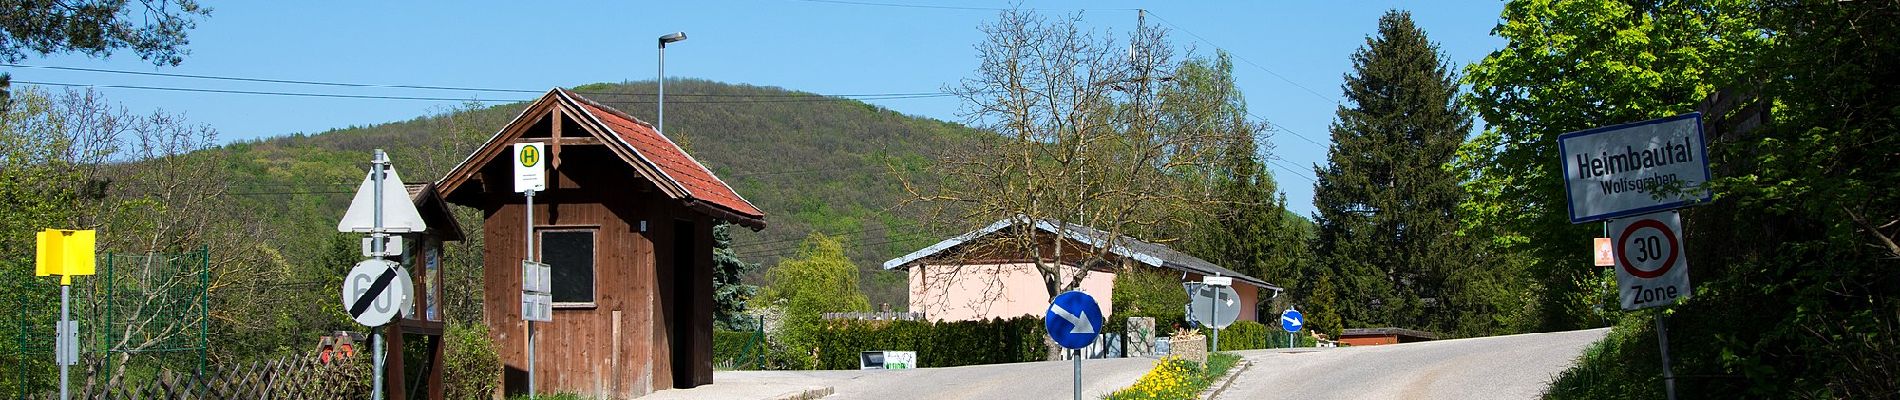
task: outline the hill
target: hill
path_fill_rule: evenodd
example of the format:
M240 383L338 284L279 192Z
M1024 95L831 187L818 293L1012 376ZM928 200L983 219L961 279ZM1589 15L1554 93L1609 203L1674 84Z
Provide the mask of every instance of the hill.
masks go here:
M684 80L668 83L667 133L743 195L766 212L769 228L759 232L734 229L736 250L744 260L770 265L795 253L800 240L813 231L844 236L850 258L866 272L862 286L874 304L885 302L904 308L904 275L877 270L883 261L938 241L943 237L918 228L921 210L898 207L907 196L893 171L916 172L936 158L940 151L975 144L984 134L958 124L907 115L865 103L775 88ZM406 182L433 181L518 113L525 103L498 105L465 105L411 120L233 143L212 151L234 177L232 194L257 209L267 210L284 257L294 260L317 260L337 245L333 227L365 169L371 150L386 149ZM653 82L585 85L573 88L584 96L653 122ZM479 265L478 253L450 254L452 265Z

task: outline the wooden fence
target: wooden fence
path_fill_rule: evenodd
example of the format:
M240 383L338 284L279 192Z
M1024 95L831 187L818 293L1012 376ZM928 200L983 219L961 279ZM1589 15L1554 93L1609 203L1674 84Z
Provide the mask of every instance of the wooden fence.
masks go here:
M926 319L924 313L918 312L890 312L847 312L825 313L821 314L822 318L826 320L839 320L843 319L856 320L888 320L921 321Z
M133 400L166 399L370 399L370 369L367 357L342 358L327 366L312 354L287 357L274 360L216 366L201 380L191 374L162 371L153 379L115 384L96 383L89 380L72 385L72 399L129 399ZM43 399L58 399L57 391L37 397Z

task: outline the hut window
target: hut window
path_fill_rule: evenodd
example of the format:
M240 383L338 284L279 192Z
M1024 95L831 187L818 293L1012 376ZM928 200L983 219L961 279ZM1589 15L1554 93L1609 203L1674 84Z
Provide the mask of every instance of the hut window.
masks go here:
M592 304L595 300L595 277L596 271L595 234L594 230L547 230L539 232L541 238L540 243L541 260L551 266L552 297L555 303L580 304Z

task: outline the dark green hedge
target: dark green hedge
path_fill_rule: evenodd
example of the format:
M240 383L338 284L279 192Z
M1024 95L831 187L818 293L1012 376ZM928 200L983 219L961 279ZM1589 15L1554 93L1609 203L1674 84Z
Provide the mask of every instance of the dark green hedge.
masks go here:
M933 323L918 321L832 321L826 325L824 334L818 336L818 369L858 369L858 356L861 351L917 351L919 367L935 367L1039 361L1047 359L1042 337L1046 334L1041 317L1025 316L1017 318Z
M1281 331L1277 336L1264 325L1253 321L1237 321L1220 331L1219 349L1223 351L1286 347L1285 332Z
M715 331L713 338L713 358L715 365L739 369L750 369L757 368L757 355L764 344L756 332L720 331Z

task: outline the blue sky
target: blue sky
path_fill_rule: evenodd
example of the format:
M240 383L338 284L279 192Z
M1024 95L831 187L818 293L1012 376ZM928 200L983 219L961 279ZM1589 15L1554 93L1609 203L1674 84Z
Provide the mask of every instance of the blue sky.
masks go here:
M978 60L972 46L982 38L977 26L994 19L998 9L1018 4L1004 1L794 0L714 1L581 3L563 2L332 1L325 2L207 1L216 11L191 32L191 53L179 67L154 67L126 51L104 60L73 56L33 57L20 64L310 81L542 90L557 86L654 79L656 72L655 38L664 33L683 30L690 38L667 48L667 76L781 87L824 94L931 93L972 74ZM1311 166L1325 161L1327 137L1351 54L1376 28L1376 20L1387 8L1407 9L1457 66L1473 63L1504 42L1489 35L1503 4L1496 1L1389 1L1239 2L1023 1L1019 6L1051 14L1083 13L1085 25L1123 35L1137 25L1136 7L1150 11L1148 22L1172 30L1175 45L1208 56L1218 47L1236 55L1236 75L1252 112L1274 123L1274 173L1298 214L1312 214ZM135 113L163 109L218 128L226 141L404 120L448 109L457 101L315 98L104 88L103 92ZM489 100L526 99L533 94L380 88L343 88L3 67L17 81ZM872 100L898 112L963 122L955 97Z

